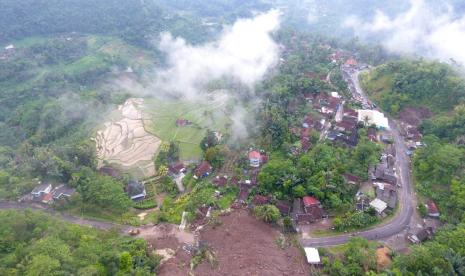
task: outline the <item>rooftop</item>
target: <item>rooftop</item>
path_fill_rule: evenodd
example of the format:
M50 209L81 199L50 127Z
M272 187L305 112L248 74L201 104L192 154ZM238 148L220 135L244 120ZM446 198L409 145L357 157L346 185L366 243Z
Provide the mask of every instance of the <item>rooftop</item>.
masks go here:
M307 261L310 264L319 264L320 262L320 258L319 253L317 249L312 247L305 247L304 250L306 255Z

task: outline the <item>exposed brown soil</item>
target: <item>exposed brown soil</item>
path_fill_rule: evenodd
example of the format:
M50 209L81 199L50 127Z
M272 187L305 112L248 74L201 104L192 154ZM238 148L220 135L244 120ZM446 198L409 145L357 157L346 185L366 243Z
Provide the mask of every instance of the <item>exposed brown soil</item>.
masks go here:
M406 107L399 113L399 117L401 121L413 126L419 126L423 120L431 117L432 115L431 111L424 107Z
M204 262L197 267L194 271L194 275L303 275L309 275L309 268L306 263L305 258L299 249L291 245L281 250L276 241L280 234L277 230L267 224L257 220L245 210L237 210L229 214L221 217L222 225L215 228L209 226L201 232L201 241L206 242L216 254L218 262L218 266L213 269L208 262Z

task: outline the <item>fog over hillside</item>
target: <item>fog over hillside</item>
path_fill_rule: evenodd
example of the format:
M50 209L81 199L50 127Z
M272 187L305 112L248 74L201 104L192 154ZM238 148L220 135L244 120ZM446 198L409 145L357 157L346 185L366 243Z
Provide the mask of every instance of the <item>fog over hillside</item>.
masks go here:
M389 50L402 53L417 54L425 56L429 58L437 58L442 60L453 59L461 63L465 63L465 53L462 46L465 45L465 13L455 8L450 3L444 2L440 4L432 5L424 0L411 0L409 9L401 13L394 16L390 16L380 9L376 10L374 18L371 20L353 15L345 19L344 26L351 28L359 36L363 38L368 38L374 35L378 36L382 44Z

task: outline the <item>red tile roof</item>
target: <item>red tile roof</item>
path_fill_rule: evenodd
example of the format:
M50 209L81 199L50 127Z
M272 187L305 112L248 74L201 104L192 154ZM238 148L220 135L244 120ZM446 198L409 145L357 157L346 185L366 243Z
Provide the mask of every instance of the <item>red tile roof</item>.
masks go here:
M306 206L321 205L320 204L319 200L314 197L310 196L307 196L303 197L303 201L305 207Z
M251 151L250 153L249 151L248 158L251 159L259 159L261 158L261 154L257 151Z
M428 200L427 205L428 209L428 213L431 214L438 214L439 212L439 211L436 205L432 200Z

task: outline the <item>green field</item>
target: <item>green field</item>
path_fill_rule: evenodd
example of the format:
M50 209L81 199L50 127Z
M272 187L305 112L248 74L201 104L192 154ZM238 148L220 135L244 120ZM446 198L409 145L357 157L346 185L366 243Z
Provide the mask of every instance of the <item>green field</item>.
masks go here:
M223 134L227 133L228 127L230 120L226 112L226 108L212 102L197 103L185 100L169 99L155 99L146 99L146 107L145 112L151 116L152 122L148 126L148 130L165 142L176 141L180 143L180 154L182 160L195 160L200 158L201 154L200 143L205 135L207 130L218 131ZM184 119L193 123L191 125L176 127L176 119Z

